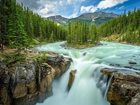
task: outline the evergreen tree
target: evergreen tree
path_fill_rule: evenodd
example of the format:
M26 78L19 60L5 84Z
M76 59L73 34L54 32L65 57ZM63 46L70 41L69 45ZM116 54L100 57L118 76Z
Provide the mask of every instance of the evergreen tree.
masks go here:
M28 44L28 37L24 29L24 24L22 22L22 9L19 4L18 6L16 3L17 2L13 0L12 3L11 7L12 13L10 15L8 25L8 32L7 30L9 40L11 44L11 46L20 48L22 47L26 47Z
M3 46L7 44L8 46L7 34L6 36L7 28L7 23L10 11L8 9L9 5L10 7L11 0L0 0L0 48L3 53Z
M50 43L51 41L51 43L55 41L54 35L52 30L52 32L49 40Z

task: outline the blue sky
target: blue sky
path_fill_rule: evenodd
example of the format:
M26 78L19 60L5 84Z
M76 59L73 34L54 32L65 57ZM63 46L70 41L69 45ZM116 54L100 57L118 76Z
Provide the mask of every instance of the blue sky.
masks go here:
M112 12L118 14L124 13L124 10L129 11L133 11L135 7L136 9L140 8L140 0L17 0L20 4L22 1L24 5L28 7L32 10L37 13L43 17L45 17L57 15L61 15L68 18L76 17L84 13L91 13L100 11L107 12Z

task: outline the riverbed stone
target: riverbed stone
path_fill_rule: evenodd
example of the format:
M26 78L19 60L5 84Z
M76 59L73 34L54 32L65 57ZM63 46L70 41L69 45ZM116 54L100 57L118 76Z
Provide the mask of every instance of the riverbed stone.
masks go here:
M68 84L69 90L71 88L75 78L75 73L76 75L77 70L71 70L69 74L69 80Z
M133 61L129 61L129 64L137 64L137 63Z

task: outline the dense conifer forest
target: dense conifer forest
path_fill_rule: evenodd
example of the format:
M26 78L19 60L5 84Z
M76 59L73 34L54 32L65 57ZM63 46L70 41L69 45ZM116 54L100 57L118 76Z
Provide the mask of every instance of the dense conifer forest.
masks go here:
M120 15L120 16L109 21L99 26L95 26L97 25L95 24L91 26L86 23L81 23L83 22L78 21L72 24L69 23L68 34L67 42L71 44L85 44L89 43L94 44L98 43L100 40L111 41L124 42L132 44L136 44L139 45L140 43L140 9L136 10L135 8L133 12L129 11L128 13L124 12L124 14Z
M1 48L3 51L3 46L7 46L11 48L16 48L27 47L33 44L37 44L39 42L43 42L41 41L47 42L51 42L63 40L66 40L67 30L61 26L51 21L47 20L46 20L37 14L33 13L34 12L28 9L30 8L24 7L22 3L20 4L17 3L16 0L0 0L0 42Z
M39 44L39 42L43 42L47 43L51 42L67 40L68 45L82 45L95 44L99 42L100 40L113 41L123 42L140 45L140 9L135 9L133 10L135 11L126 13L126 12L118 17L111 20L99 26L96 26L96 24L92 25L92 26L85 22L82 22L79 20L73 23L68 23L68 27L67 29L56 23L49 20L46 20L37 14L30 10L29 9L28 7L24 7L23 3L19 4L15 1L17 0L0 0L0 44L1 50L3 50L3 46L6 46L10 48L17 48L28 47L32 45ZM109 38L112 36L114 38Z
M138 44L139 46L140 42L140 9L136 10L135 8L134 11L130 12L130 10L128 13L124 12L124 14L119 16L118 18L113 19L110 21L106 22L106 23L101 25L98 30L99 30L98 35L102 37L110 37L111 35L115 35L114 36L114 38L118 39L119 42L125 42L133 44ZM116 34L117 37L115 37ZM113 39L111 40L110 41L114 40Z

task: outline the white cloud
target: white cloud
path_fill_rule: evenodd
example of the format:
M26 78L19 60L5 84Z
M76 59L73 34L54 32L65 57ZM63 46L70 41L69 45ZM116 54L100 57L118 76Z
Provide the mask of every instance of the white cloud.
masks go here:
M79 15L81 15L79 14L81 13L90 12L94 12L99 9L103 9L110 8L117 5L118 4L120 4L126 1L129 1L127 0L102 0L98 3L100 4L87 6L81 6L81 4L85 3L83 2L87 2L87 0L16 0L20 3L21 2L23 2L25 6L27 6L31 9L36 13L37 13L42 16L45 17L53 15L58 15L58 14L69 17L75 17ZM124 7L120 7L121 10ZM79 13L79 10L80 12L80 13Z
M90 6L86 6L88 7L82 6L80 10L81 13L90 12L95 12L97 9L98 8L92 5Z
M67 2L66 6L70 6L66 9L68 9L69 12L70 10L71 15L65 17L71 18L74 18L78 16L79 14L80 9L81 5L81 3L85 1L86 0L66 0Z
M23 2L25 7L26 6L27 6L35 12L44 17L46 17L54 15L60 15L67 16L67 17L71 15L73 17L77 16L79 13L80 7L82 2L86 1L84 0L16 0L20 3Z
M78 14L79 9L82 2L86 0L38 0L37 3L39 6L40 4L40 10L37 10L37 14L38 12L41 16L46 17L53 15L58 15L60 14L64 16L68 16L70 11L71 16L70 14L69 18L70 16L72 17L76 17Z
M102 9L110 8L116 6L116 5L124 3L124 2L128 0L103 0L98 4L97 8Z
M72 2L72 0L67 0L67 4L71 4Z
M122 6L117 9L123 9L125 7L123 6Z
M99 3L97 6L90 5L92 6L88 6L84 7L86 6L81 6L80 13L90 12L94 12L99 9L104 9L113 7L119 4L121 4L129 0L103 0L100 2ZM125 6L123 6L118 9L121 9Z
M43 14L48 14L53 13L55 9L53 5L52 4L48 5L50 4L46 4L44 8L40 9L40 13ZM50 8L51 8L51 9L50 10Z
M86 0L67 0L67 4L78 3L84 2Z
M57 15L55 14L59 13L60 7L64 8L63 7L62 5L64 5L64 0L54 1L56 0L40 0L39 2L38 0L38 5L39 3L42 7L41 6L39 11L38 9L38 13L42 16L45 17L53 15Z
M71 15L67 17L69 18L74 18L78 16L78 12L76 12Z
M59 5L63 6L64 4L65 3L61 0L59 1Z

